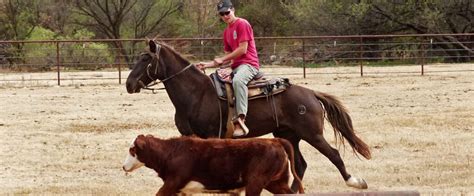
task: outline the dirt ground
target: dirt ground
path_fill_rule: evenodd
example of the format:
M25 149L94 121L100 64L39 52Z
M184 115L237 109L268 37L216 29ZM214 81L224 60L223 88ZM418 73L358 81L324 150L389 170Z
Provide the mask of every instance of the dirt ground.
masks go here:
M27 81L35 78L54 77L56 73L28 74L0 74L0 79L22 78L27 80L16 82L0 81L0 194L48 194L153 195L163 183L151 169L143 168L128 176L120 169L130 141L139 134L151 134L164 138L179 136L173 121L174 109L165 91L160 91L156 94L146 91L139 94L127 94L125 87L114 80L69 80L63 82L61 87L55 86L55 81ZM360 159L353 155L350 149L339 148L347 169L352 175L364 178L370 187L366 191L388 191L415 190L425 195L474 195L474 64L440 64L425 66L425 76L411 72L420 70L420 66L366 67L364 78L358 74L359 67L344 67L307 69L308 78L302 79L302 68L264 67L263 71L275 76L288 75L293 83L338 96L349 110L358 135L371 147L373 158L369 160ZM303 141L300 145L308 165L303 181L307 193L361 191L346 186L335 166L316 150ZM113 72L80 72L76 73L64 73L62 77L87 76L102 78L118 74ZM335 147L332 129L326 125L326 138ZM125 79L128 73L122 73Z

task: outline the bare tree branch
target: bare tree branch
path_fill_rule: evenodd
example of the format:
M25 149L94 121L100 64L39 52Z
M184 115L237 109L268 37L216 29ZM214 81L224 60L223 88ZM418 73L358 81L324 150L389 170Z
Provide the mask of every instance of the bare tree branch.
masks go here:
M396 23L410 28L414 30L418 33L422 33L420 34L426 33L427 28L419 24L413 24L400 21L398 17L391 16L390 14L378 6L374 4L373 7L374 8L375 8L376 13L377 13Z

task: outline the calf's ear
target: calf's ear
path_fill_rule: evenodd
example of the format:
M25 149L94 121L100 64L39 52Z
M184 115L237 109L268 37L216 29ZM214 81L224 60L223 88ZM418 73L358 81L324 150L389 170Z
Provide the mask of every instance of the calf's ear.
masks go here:
M143 135L139 135L135 141L135 147L137 147L139 149L144 149L144 148L146 145L146 137Z

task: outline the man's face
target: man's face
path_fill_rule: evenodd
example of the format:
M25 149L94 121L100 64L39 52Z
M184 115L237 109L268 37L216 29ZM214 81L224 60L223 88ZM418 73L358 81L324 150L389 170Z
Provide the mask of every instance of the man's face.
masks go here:
M233 22L235 18L234 11L234 9L230 8L226 11L220 12L218 13L221 18L225 23L229 24Z

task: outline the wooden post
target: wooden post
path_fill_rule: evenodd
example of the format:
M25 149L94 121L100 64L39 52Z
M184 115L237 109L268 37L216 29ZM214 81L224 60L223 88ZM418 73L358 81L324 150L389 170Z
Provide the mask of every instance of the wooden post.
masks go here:
M126 64L128 63L125 56L126 54L126 52L123 46L122 41L116 41L116 44L118 52L118 58L116 59L116 63L118 67L119 77L119 84L121 84L121 67L122 63Z
M359 50L360 48L360 53L359 57L360 57L359 61L360 69L360 74L362 78L363 76L363 64L362 62L363 58L362 60L363 56L363 39L364 38L360 37L360 45Z
M59 45L59 41L55 41L56 43L56 56L57 72L57 81L59 87L60 85L60 58Z
M203 57L205 56L204 53L204 40L199 39L200 49L200 54L201 58L200 56L200 61L207 60Z
M118 65L118 69L119 79L119 84L121 84L121 64L119 61ZM127 65L128 67L128 64Z
M306 78L306 70L305 55L305 39L302 39L302 57L303 61L302 59L303 63L303 77Z
M423 77L424 73L425 55L425 49L424 40L425 40L423 37L421 44L421 74Z

